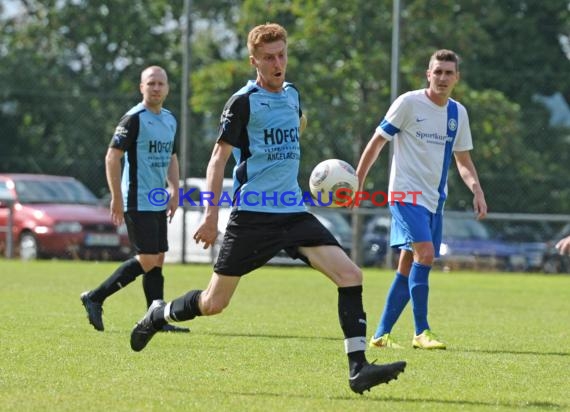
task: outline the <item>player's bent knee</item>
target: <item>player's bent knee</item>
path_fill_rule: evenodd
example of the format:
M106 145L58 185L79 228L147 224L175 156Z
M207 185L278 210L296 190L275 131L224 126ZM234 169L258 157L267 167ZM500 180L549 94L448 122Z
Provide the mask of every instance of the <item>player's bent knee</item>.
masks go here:
M227 302L207 300L202 302L202 306L201 310L203 315L208 316L215 315L220 313L228 306L228 302Z
M343 271L338 274L338 282L337 282L339 286L353 286L362 284L363 278L362 270L355 265L353 269Z
M422 253L416 255L417 262L423 265L430 266L433 264L434 258L434 254L432 253Z
M349 276L354 279L362 281L363 277L363 273L361 268L355 264L353 263L351 266L350 270L348 272Z
M431 266L433 263L435 255L435 252L432 244L425 244L425 242L422 242L416 245L413 252L413 260L421 264Z

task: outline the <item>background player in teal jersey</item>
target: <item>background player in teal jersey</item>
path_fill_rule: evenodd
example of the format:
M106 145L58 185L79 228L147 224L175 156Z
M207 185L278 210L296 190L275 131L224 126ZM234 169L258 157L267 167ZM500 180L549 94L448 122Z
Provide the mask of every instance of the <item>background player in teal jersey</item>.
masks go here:
M179 170L176 136L177 122L171 112L162 107L169 91L168 79L165 70L158 66L150 66L141 73L140 91L144 99L124 115L116 128L107 152L105 161L107 180L111 194L110 208L113 221L116 225L126 223L130 241L137 255L123 263L112 275L96 288L81 294L81 300L86 310L89 321L96 330L103 331L102 306L105 299L130 283L139 275L143 274L143 287L148 307L154 300L163 298L164 280L162 272L164 253L168 250L167 235L167 219L173 216L178 206ZM189 331L189 329L165 325L162 331ZM125 163L121 174L121 161L124 156ZM167 181L168 195L164 188Z
M446 349L446 344L440 341L431 330L427 320L429 285L428 278L434 258L438 256L442 233L443 208L447 195L447 174L452 157L454 157L461 177L473 194L473 207L477 219L483 219L487 213L487 204L469 151L473 148L468 116L465 107L450 97L459 77L459 59L455 52L443 49L437 51L431 56L426 74L429 87L408 92L398 97L391 106L361 155L357 170L361 191L368 172L387 142L392 140L395 147L390 176L389 191L405 193L420 192L417 198L407 197L402 204L389 205L392 218L390 242L392 247L400 247L400 257L396 276L390 289L379 325L370 343L371 347L398 347L391 336L391 330L407 304L411 299L416 333L411 341L414 348L429 349Z
M221 250L208 286L205 290L194 290L168 303L158 300L153 303L145 315L136 325L131 334L131 348L136 351L142 350L161 327L169 322L189 320L199 316L216 315L228 306L242 276L262 266L283 248L292 258L299 258L327 276L338 288L338 304L340 324L344 334L345 349L349 360L349 385L354 392L361 393L376 385L396 379L406 366L405 361L382 365L369 364L366 360L366 318L362 303L362 272L348 257L328 230L311 214L306 211L304 204L287 207L279 205L274 193L302 193L297 182L300 158L300 136L306 122L301 109L299 93L291 83L285 82L287 62L287 32L278 24L265 24L252 29L248 36L249 59L257 74L257 78L249 82L229 99L224 108L220 123L219 133L207 170L208 190L214 193L213 205L206 207L205 218L194 235L195 242L203 242L205 248L212 246L217 236L218 200L221 194L225 166L232 153L236 162L233 173L234 183L234 206L226 231ZM250 192L271 194L258 202L238 202L239 195Z

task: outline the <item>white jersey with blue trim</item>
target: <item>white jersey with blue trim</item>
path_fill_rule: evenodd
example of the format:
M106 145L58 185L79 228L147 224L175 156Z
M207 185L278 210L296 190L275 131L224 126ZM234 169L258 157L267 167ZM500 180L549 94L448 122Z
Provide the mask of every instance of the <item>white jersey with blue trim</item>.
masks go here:
M303 201L303 194L298 183L298 175L301 152L300 147L300 118L302 114L299 92L291 83L284 83L282 91L276 93L267 91L251 80L228 100L221 116L218 139L234 146L233 155L236 162L233 173L234 183L233 205L239 210L275 213L288 213L305 211L306 207Z
M467 151L473 148L471 133L467 111L463 105L450 98L446 106L438 106L427 97L425 88L408 92L398 97L390 107L385 117L377 128L378 133L394 144L394 153L392 161L389 186L389 193L396 198L402 197L404 202L418 204L425 207L433 213L442 212L447 193L447 177L453 151Z

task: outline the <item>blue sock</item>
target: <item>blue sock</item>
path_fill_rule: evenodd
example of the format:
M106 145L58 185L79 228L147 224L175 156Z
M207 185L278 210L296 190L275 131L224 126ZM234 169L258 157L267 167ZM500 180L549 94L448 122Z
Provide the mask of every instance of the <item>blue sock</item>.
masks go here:
M416 333L417 335L430 328L427 320L429 287L428 283L429 273L432 267L413 262L409 278L409 288L412 304Z
M388 294L382 316L377 329L374 335L374 338L378 338L386 333L390 333L394 325L410 299L410 295L407 277L397 272L394 279Z

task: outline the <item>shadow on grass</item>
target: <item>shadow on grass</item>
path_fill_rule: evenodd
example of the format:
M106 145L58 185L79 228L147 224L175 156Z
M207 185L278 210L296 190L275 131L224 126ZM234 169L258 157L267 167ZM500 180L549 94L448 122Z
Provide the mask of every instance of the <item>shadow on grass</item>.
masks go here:
M336 341L343 340L342 334L336 337L316 336L287 335L276 335L253 333L242 333L220 332L205 332L205 331L201 333L204 335L218 336L233 337L258 338L283 339L290 339L313 340L327 340Z
M229 337L261 338L276 339L290 339L313 340L328 340L333 341L344 340L341 335L335 337L325 336L289 335L280 335L256 333L217 332L212 332L202 331L201 334L205 335ZM570 356L570 352L547 352L525 351L506 350L474 349L449 349L448 352L480 353L496 355L494 354L522 355L545 356Z
M344 340L340 335L335 337L325 336L289 335L280 335L256 333L214 332L202 331L199 333L203 335L227 337L258 338L277 339L321 340L334 341ZM570 352L548 352L526 351L504 350L496 349L461 349L449 348L446 352L463 353L478 353L494 355L498 354L517 355L542 356L557 356L566 357L570 356ZM104 333L111 334L124 334L124 331L119 329L110 329ZM164 332L163 335L178 335L189 336L188 332L183 333L179 332Z
M525 351L503 350L497 349L499 350L475 349L463 349L455 350L451 350L455 352L474 353L480 353L496 355L494 354L520 355L545 356L570 356L570 352L547 352Z
M352 396L337 396L327 397L327 399L334 400L372 402L395 402L405 404L410 404L410 408L416 408L418 404L427 405L425 404L442 405L471 406L480 406L494 408L510 408L518 410L522 409L531 408L566 409L569 405L561 405L553 402L529 401L514 402L458 400L451 400L428 398L402 398L390 397L370 398L365 395L361 396L356 395ZM255 392L239 392L223 391L230 395L258 397L263 396L278 398L316 399L309 394L304 395L287 393Z

